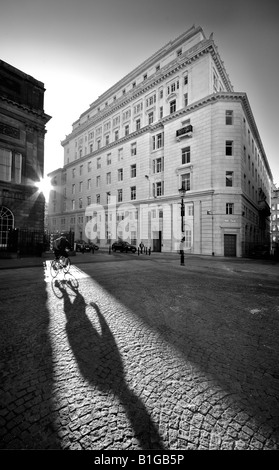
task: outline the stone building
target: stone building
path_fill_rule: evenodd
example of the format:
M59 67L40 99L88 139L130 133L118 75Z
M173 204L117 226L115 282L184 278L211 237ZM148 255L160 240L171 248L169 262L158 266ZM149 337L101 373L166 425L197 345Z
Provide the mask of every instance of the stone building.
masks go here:
M44 229L44 207L45 203L43 195L39 193L36 185L43 176L44 166L44 145L45 127L50 118L44 111L44 84L1 60L0 61L0 250L9 250L14 251L18 249L26 250L28 245L33 246L41 242Z
M212 36L206 38L202 28L194 26L162 48L100 96L73 124L72 131L62 142L64 149L64 166L50 174L56 184L50 196L49 221L51 231L74 231L75 237L95 241L105 248L118 237L137 245L141 241L156 251L174 251L178 249L181 238L185 236L185 250L192 253L226 256L246 256L254 243L268 243L270 227L270 195L272 176L267 158L246 93L234 91ZM181 200L179 191L182 187L187 191ZM182 215L182 202L185 207Z
M274 185L273 184L271 195L271 233L272 250L278 259L279 257L279 189Z

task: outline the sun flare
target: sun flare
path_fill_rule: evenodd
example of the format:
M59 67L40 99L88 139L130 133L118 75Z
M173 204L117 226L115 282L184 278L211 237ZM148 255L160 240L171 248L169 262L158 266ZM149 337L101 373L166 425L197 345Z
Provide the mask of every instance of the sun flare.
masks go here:
M36 185L38 189L38 191L42 193L44 196L46 200L48 200L50 191L51 189L51 182L50 178L46 177L45 178L41 178L39 182Z

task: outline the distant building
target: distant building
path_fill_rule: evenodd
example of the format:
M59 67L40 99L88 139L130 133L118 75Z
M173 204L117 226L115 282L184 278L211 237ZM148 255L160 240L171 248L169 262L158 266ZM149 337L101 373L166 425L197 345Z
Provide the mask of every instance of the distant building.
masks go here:
M45 203L43 195L37 192L36 183L43 177L44 167L44 145L45 127L50 118L44 111L44 84L10 65L0 60L0 250L13 250L20 249L24 251L30 247L42 242L44 227L44 207Z
M64 149L64 166L50 175L57 183L50 195L49 210L50 231L72 230L77 238L92 240L107 248L114 239L122 238L138 245L142 241L154 251L174 251L178 249L181 237L185 236L186 250L191 253L227 256L247 256L255 244L270 243L270 196L272 175L247 96L244 92L235 92L211 35L207 40L201 27L193 27L162 48L94 101L73 125L72 132L61 142ZM184 215L182 220L180 190L183 186L186 190Z
M278 258L279 254L279 190L274 184L272 188L271 199L271 220L272 218L271 227L272 248L274 255L275 253Z

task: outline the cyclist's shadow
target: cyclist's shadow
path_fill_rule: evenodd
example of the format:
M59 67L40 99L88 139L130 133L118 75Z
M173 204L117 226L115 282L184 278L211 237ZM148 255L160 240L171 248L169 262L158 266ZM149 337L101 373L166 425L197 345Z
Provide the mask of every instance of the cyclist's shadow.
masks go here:
M64 309L67 321L66 326L66 330L70 346L75 356L80 372L87 381L101 390L105 392L113 392L121 402L132 427L142 449L164 449L160 436L157 429L140 398L128 387L125 381L123 365L121 357L116 343L112 333L99 308L96 303L87 304L80 292L76 288L74 301L71 301L67 290L61 287L64 299ZM87 307L94 308L97 318L97 328L95 328L85 312Z

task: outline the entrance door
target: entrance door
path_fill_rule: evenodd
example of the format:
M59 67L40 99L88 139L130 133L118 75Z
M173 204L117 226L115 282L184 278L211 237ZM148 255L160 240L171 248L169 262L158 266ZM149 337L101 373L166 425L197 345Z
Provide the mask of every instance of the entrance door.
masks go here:
M161 252L161 244L162 232L160 231L156 232L153 232L153 251L156 252Z
M224 256L231 257L235 257L236 255L236 235L230 234L224 234Z

